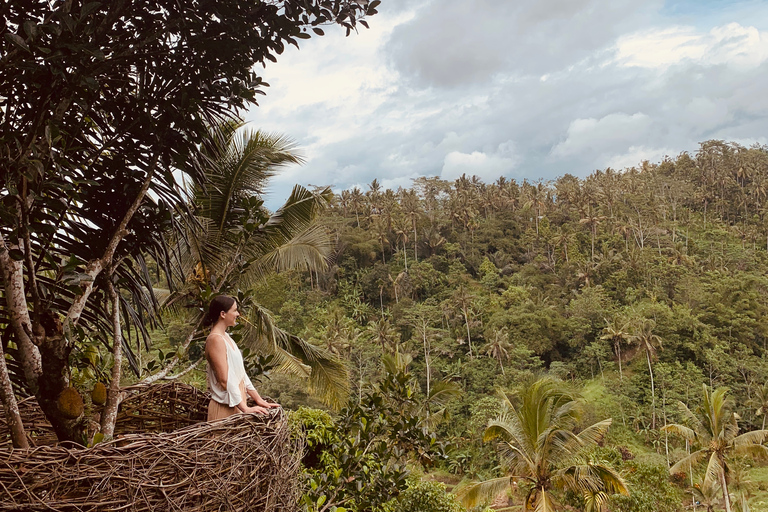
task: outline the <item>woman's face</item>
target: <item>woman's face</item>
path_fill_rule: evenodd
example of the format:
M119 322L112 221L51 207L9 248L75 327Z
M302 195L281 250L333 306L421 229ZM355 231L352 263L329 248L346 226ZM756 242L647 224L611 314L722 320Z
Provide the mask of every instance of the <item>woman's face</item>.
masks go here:
M221 318L224 320L225 326L230 327L235 325L238 317L240 316L237 306L236 301L227 312L221 312Z

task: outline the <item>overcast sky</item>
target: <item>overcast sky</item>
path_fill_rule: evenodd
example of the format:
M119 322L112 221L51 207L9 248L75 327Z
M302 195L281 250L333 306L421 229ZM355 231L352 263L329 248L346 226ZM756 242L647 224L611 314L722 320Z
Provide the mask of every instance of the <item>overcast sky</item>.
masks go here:
M267 205L274 209L284 202L293 184L332 185L336 191L358 185L364 190L375 177L388 188L409 187L412 179L424 175L454 179L464 173L492 182L501 175L519 180L551 179L569 173L582 177L608 166L619 169L697 149L699 142L717 138L748 145L768 142L768 1L657 0L383 0L377 15L369 19L370 28L344 38L343 30L328 26L325 36L303 41L300 51L292 47L261 72L268 84L267 96L244 115L251 127L284 133L297 141L307 161L304 166L289 169L273 180Z

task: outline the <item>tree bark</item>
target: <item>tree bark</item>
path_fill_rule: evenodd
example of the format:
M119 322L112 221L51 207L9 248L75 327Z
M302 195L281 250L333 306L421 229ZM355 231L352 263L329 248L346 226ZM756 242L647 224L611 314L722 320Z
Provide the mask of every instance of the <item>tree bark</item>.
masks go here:
M720 459L721 468L720 475L721 490L722 488L724 502L725 512L731 512L730 498L725 477L724 468L724 461Z
M9 425L12 444L14 448L28 450L29 446L15 395L13 391L6 363L1 341L0 343L0 400L2 402L7 424Z
M656 414L655 407L655 391L654 380L650 356L650 352L646 351L648 365L649 367L649 372L651 381L652 401L652 426L651 424L652 429L655 429Z
M108 286L109 295L112 306L113 348L113 364L109 386L107 394L107 400L101 418L101 433L107 438L112 438L114 431L118 409L120 402L120 384L122 361L122 331L120 317L120 309L119 296L111 281Z
M13 260L10 256L9 249L20 249L16 246L8 247L1 232L0 234L0 269L2 273L8 317L15 336L15 340L18 346L18 353L27 383L33 393L37 393L38 385L38 380L42 374L42 364L40 351L37 345L25 292L22 262Z

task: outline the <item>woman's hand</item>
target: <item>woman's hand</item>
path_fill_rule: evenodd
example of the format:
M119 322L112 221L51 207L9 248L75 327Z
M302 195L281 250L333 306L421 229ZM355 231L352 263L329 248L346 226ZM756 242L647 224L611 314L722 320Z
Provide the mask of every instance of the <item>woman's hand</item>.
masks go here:
M263 399L260 398L259 400L256 400L256 404L266 409L277 408L281 407L280 406L280 405L276 403L272 403L268 402Z
M258 406L250 407L246 407L246 409L242 412L247 413L252 413L265 415L269 414L269 412L266 408L256 405Z

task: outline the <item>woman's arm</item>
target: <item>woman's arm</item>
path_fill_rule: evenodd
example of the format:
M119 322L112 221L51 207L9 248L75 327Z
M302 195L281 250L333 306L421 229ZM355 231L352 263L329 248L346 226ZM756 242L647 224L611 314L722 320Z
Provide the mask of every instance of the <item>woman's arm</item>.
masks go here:
M247 392L254 400L257 405L267 409L280 407L280 405L276 403L267 402L267 401L263 399L255 388L248 388Z
M225 341L221 336L212 334L207 337L205 348L206 355L208 362L213 370L217 382L223 389L227 389L228 371L228 365Z

